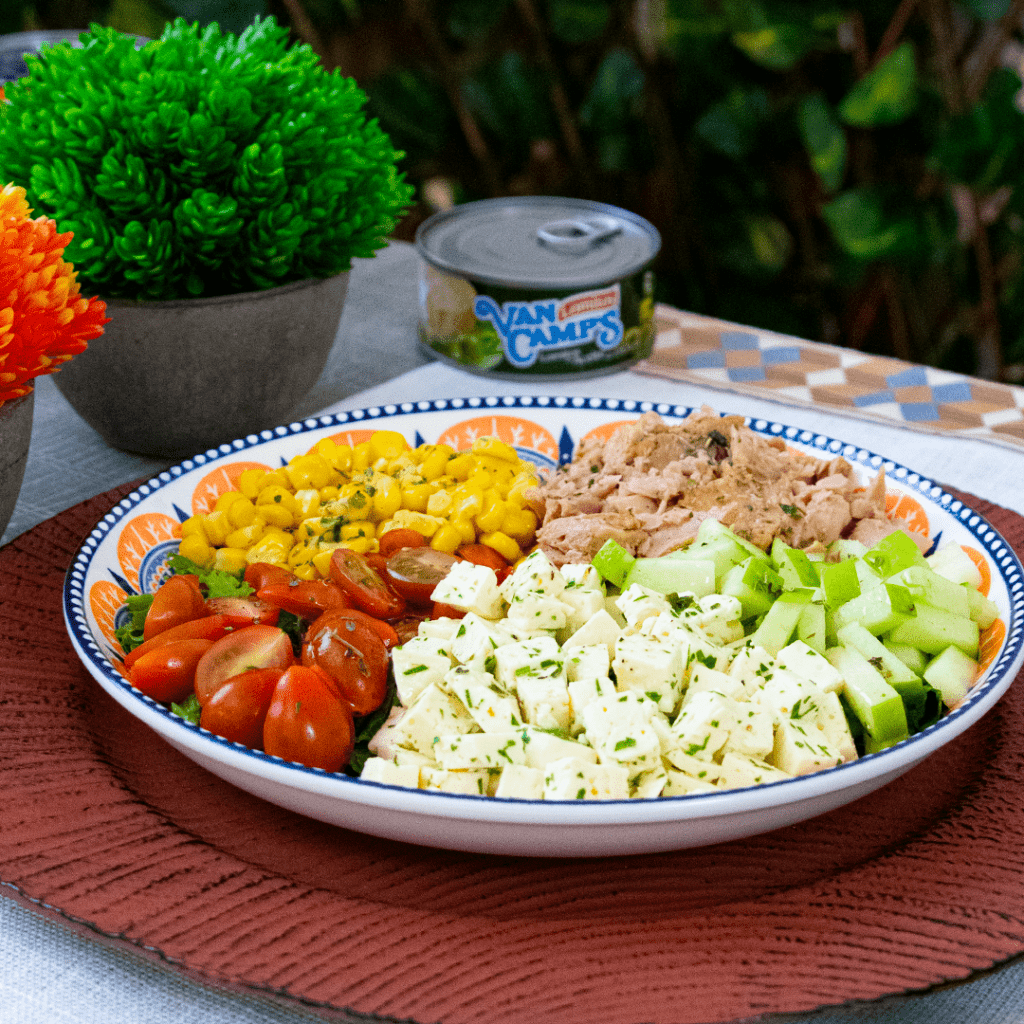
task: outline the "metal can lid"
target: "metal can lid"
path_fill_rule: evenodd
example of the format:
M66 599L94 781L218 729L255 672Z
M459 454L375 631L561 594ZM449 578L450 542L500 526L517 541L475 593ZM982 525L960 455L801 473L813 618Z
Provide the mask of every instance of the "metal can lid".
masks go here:
M662 243L658 231L644 218L623 209L593 201L556 197L512 197L471 202L434 215L420 225L414 238L420 255L434 267L483 283L540 290L583 288L618 281L646 266L657 254Z

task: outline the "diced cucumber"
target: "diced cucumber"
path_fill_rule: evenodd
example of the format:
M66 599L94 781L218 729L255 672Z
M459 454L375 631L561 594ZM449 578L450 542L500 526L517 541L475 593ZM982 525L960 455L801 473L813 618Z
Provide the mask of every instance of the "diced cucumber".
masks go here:
M805 606L802 611L797 626L796 636L819 654L824 654L827 646L826 635L826 615L824 605L816 601Z
M862 542L852 539L840 538L830 544L827 551L829 561L841 561L852 558L862 558L868 549Z
M927 565L917 545L907 533L898 529L879 541L865 552L863 559L885 580L896 573L913 565Z
M969 614L982 630L987 629L999 616L998 606L983 594L968 585L964 584L962 588L967 595L969 607Z
M887 650L898 658L913 672L921 677L929 659L922 651L915 647L905 644L894 643L887 637L882 641Z
M982 576L977 566L960 545L953 542L948 542L926 558L927 563L936 573L957 584L967 584L976 591L982 586Z
M958 647L967 655L973 658L978 654L980 630L977 623L971 619L955 615L923 603L916 606L915 615L898 624L888 632L891 641L915 646L927 654L937 655L951 645Z
M846 625L836 636L841 645L856 649L900 695L903 700L909 728L914 733L938 720L942 711L940 694L886 647L881 641L857 623Z
M803 611L811 602L813 591L805 588L801 590L782 592L769 609L751 637L752 641L773 656L787 646L793 637Z
M806 587L818 587L820 582L817 568L804 551L788 545L779 538L775 538L771 550L771 561L782 579L784 590L793 590Z
M866 734L865 745L868 750L880 750L910 736L903 701L898 692L882 678L865 657L853 648L841 646L828 649L826 656L844 677L843 692L850 706L862 724Z
M867 591L836 609L833 615L833 624L836 632L851 623L858 622L871 633L877 635L890 632L893 628L909 619L915 608L908 589L895 584L884 583Z
M978 664L956 647L950 646L934 658L925 670L924 679L942 694L942 698L947 707L953 707L962 701L973 684L977 674Z
M741 604L743 620L750 619L766 614L772 605L782 586L781 579L762 553L761 558L753 557L729 570L722 579L719 589L723 595L735 597Z
M915 602L922 602L962 617L970 617L970 602L967 589L944 578L926 566L912 566L890 577L889 581L906 587L910 592Z
M621 589L628 574L636 560L634 556L612 538L605 542L592 559L592 563L602 577L614 586Z
M701 522L694 543L699 546L715 538L725 537L734 541L746 550L748 556L765 557L765 552L749 541L741 537L718 520L710 517Z
M703 544L692 544L688 547L662 557L672 560L709 560L714 563L716 581L720 580L729 569L744 562L750 555L746 548L730 537L721 535Z
M835 609L859 596L861 592L859 577L854 559L819 565L819 574L826 607L831 609Z
M716 579L714 562L710 560L690 558L636 558L626 577L623 589L635 583L662 594L679 594L689 592L698 597L704 597L715 593Z

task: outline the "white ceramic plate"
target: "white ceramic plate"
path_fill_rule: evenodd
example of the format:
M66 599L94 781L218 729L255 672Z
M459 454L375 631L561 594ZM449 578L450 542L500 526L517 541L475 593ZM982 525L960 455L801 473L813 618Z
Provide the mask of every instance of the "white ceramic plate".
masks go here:
M652 852L706 845L761 833L821 814L882 787L978 721L1009 687L1024 660L1024 572L1013 550L986 520L931 481L890 460L851 443L761 419L748 421L753 430L822 457L843 456L870 477L883 467L896 503L893 513L926 528L935 542L954 540L981 554L991 577L989 595L999 608L1000 620L985 637L987 669L964 703L935 725L889 750L813 775L748 789L644 801L578 802L513 801L402 789L303 767L227 742L185 721L131 687L112 664L113 632L126 613L118 611L128 593L154 591L167 556L177 548L172 529L188 516L207 509L247 466L277 467L329 435L357 444L378 429L399 430L412 445L443 440L456 448L467 447L474 437L495 433L543 468L569 460L578 441L592 431L605 432L652 409L670 421L687 415L689 408L613 399L544 397L444 399L365 409L296 423L235 441L185 461L139 487L105 515L82 545L67 575L64 597L65 620L73 645L86 667L107 693L186 756L239 788L312 818L370 834L441 848L525 856L598 856Z

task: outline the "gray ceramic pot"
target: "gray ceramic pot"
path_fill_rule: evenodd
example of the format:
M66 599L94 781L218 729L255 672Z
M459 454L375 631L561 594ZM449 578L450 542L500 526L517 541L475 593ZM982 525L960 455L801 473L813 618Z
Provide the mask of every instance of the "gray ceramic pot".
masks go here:
M4 532L13 514L20 491L28 456L31 434L34 399L34 391L27 395L0 403L0 536Z
M56 386L73 407L112 447L149 456L182 458L285 421L319 379L337 335L349 278L347 273L330 278L309 280L262 291L207 298L155 302L111 300L106 303L110 321L101 335L54 376Z

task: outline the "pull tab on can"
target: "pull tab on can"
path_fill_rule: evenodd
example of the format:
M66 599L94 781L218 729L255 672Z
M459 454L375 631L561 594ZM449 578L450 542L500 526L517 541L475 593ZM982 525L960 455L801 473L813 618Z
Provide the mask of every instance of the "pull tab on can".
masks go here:
M586 252L598 243L621 232L623 227L614 217L597 215L586 218L571 218L547 222L538 228L536 234L539 241L543 244L563 252L576 254Z

